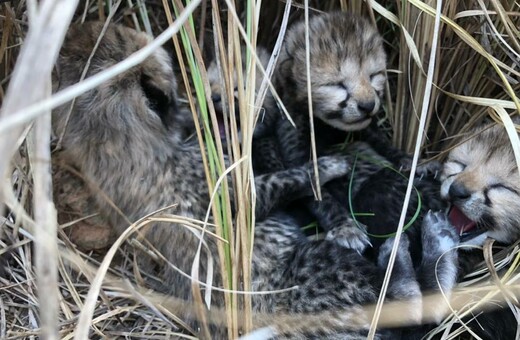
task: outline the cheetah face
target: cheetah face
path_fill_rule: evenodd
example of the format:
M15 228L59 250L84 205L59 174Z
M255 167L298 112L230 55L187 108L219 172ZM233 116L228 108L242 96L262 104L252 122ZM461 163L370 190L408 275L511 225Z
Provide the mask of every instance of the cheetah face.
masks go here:
M386 81L384 56L378 60L377 56L370 56L368 60L361 61L350 58L340 63L339 72L328 72L316 64L311 74L312 84L312 96L313 108L315 116L332 126L342 130L349 131L362 129L368 126L372 117L379 109L385 81Z
M223 103L228 98L227 94L232 93L232 97L234 102L234 112L238 127L240 130L240 117L238 95L239 85L236 69L232 72L232 77L228 84L222 79L223 71L218 68L217 62L213 60L208 67L207 72L209 82L211 90L211 99L214 105L219 125L219 130L221 139L225 139L225 126L224 122L225 116L223 110L224 107ZM255 51L256 57L265 70L269 61L270 56L267 50L261 46L257 46ZM243 87L245 93L246 80L248 76L248 71L246 61L246 57L247 53L245 48L242 48L242 73L244 82ZM255 94L260 89L263 79L262 71L257 67L255 80ZM273 97L268 92L264 100L263 107L267 109L275 106ZM226 88L227 85L231 88ZM228 103L227 107L231 106Z
M503 243L512 243L520 237L520 189L519 174L512 148L505 130L502 126L495 126L479 132L474 137L452 150L444 166L442 177L441 196L452 203L450 215L451 222L463 236L463 240L473 239L483 233ZM471 243L482 243L485 237L478 237L480 241Z
M309 25L310 72L313 110L314 115L329 125L345 131L359 130L368 126L373 115L379 110L386 77L386 57L382 44L382 39L373 26L364 19L344 13L328 13L312 18ZM297 107L307 107L308 98L306 60L305 26L301 23L289 30L286 41L286 47L281 56L280 71L278 75L278 84L284 83L287 88L285 100L294 100Z

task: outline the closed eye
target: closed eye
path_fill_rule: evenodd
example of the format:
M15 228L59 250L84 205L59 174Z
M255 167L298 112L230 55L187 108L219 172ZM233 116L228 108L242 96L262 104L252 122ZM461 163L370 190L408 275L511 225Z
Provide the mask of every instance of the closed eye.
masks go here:
M346 85L342 82L337 82L333 83L328 83L323 86L329 87L338 88L342 89L347 90L347 89Z
M372 81L376 78L379 77L383 77L385 76L385 72L383 71L379 71L377 72L376 72L370 75L370 81Z
M452 164L456 165L456 168L454 172L448 175L446 175L446 178L449 178L459 174L461 172L465 170L467 166L467 165L459 161L453 160L448 160L446 163L445 167L449 167L450 164Z
M496 190L506 190L511 192L517 195L520 195L518 191L515 189L506 185L499 183L495 183L497 184L490 185L487 189L487 191L495 189Z

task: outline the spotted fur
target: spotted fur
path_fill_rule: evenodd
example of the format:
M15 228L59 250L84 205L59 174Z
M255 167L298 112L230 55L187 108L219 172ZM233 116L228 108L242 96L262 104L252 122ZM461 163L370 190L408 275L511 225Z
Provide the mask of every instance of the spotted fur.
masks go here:
M309 160L311 155L306 63L305 29L309 28L310 44L309 42L312 107L315 122L321 122L330 127L343 131L352 131L366 128L370 124L372 115L378 110L385 80L386 58L382 45L382 40L375 28L364 18L346 13L335 12L320 14L311 18L308 27L302 22L297 23L288 31L274 77L274 85L296 125L295 129L287 119L280 119L277 125L276 133L284 163L288 167L300 165ZM308 201L308 205L322 226L328 230L339 228L351 228L347 242L362 251L368 243L365 232L355 226L346 209L335 200L327 185L323 190L321 202ZM321 143L317 136L318 154L323 151L320 147Z
M53 127L58 135L63 135L62 159L75 168L89 181L102 190L93 192L96 207L104 220L120 233L132 222L163 207L176 203L175 212L186 217L204 218L209 202L202 159L198 146L183 142L175 126L178 110L175 79L169 58L160 48L141 64L78 97L68 121L69 103L53 110ZM309 316L323 312L331 316L327 323L317 324L315 329L291 328L278 330L278 336L291 338L314 337L334 339L361 339L366 337L367 329L350 330L349 323L338 311L376 301L386 261L381 257L375 263L362 256L354 249L350 249L333 240L309 241L302 233L298 222L283 212L272 213L278 206L300 197L310 194L312 171L308 163L255 177L258 196L252 269L254 289L268 290L298 287L285 293L253 296L254 309L258 311L294 313ZM102 23L90 23L71 28L59 57L54 83L57 91L77 82L101 31ZM158 223L149 226L144 235L170 262L189 274L199 240L197 234L184 227ZM115 25L109 27L90 63L88 75L94 74L125 58L148 43L149 37L130 29ZM191 281L167 266L160 266L158 274L164 284L162 288L177 297L191 301ZM343 156L325 156L318 159L322 184L346 174L350 165ZM388 290L390 298L415 297L417 282L395 275ZM411 260L404 241L399 250L398 273L409 273ZM202 252L200 279L205 280L209 254ZM208 249L214 260L218 258L213 239L207 238ZM223 306L223 296L213 291L212 305ZM181 317L198 329L193 316L186 311ZM219 287L221 279L217 266L213 283ZM221 338L226 330L214 328L214 337ZM153 270L153 266L147 266L143 270ZM114 209L106 200L113 203L118 209Z

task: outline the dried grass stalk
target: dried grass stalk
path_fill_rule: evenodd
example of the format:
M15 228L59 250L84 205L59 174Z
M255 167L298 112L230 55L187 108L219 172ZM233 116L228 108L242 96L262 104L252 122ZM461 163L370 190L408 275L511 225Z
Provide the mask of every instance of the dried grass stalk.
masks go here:
M36 267L41 327L40 335L42 339L59 339L58 326L59 301L58 292L58 277L57 273L58 263L56 220L56 214L52 198L52 181L50 173L50 136L51 132L50 111L39 118L34 127L34 158L33 166L34 188L34 215L37 226L35 231L36 259ZM37 12L32 14L29 31L18 60L2 110L1 115L3 119L32 103L39 101L51 95L51 72L78 1L60 0L52 0L42 3ZM4 156L0 161L0 178L4 179L14 150L12 141L18 140L25 126L22 123L0 137L0 151ZM39 65L33 69L27 65Z

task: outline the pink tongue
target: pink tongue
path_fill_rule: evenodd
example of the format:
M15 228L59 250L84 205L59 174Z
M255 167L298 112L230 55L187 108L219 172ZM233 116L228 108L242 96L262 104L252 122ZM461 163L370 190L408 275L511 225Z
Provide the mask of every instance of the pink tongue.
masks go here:
M476 227L476 223L475 222L470 220L460 209L453 205L449 213L449 219L452 224L457 230L460 234L471 230Z
M225 129L225 124L222 115L217 112L217 119L220 136L221 139L225 139L226 138Z

